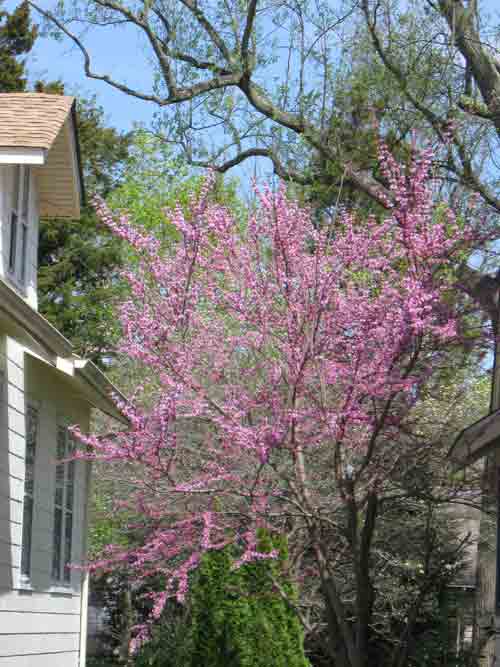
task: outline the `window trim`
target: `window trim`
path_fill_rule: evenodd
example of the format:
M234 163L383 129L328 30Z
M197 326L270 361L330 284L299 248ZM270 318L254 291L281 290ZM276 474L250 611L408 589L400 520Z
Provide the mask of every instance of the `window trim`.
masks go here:
M8 270L9 276L19 289L25 290L27 285L27 275L31 203L32 177L30 167L26 165L15 165L12 178L11 201L9 221L9 243Z

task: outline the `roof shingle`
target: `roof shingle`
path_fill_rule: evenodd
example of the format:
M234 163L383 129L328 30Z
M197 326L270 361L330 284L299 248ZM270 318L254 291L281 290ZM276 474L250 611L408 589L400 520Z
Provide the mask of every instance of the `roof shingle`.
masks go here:
M52 94L30 93L0 93L0 148L37 148L49 151L51 147L69 114L74 101L73 97Z

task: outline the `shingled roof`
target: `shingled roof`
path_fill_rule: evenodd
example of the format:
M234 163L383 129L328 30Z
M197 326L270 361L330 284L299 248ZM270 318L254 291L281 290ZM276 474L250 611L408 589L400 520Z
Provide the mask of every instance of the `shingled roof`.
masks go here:
M4 157L0 162L32 164L38 182L39 204L39 213L41 217L60 217L79 218L83 194L80 159L77 140L73 97L39 93L0 93L0 158L3 151ZM32 157L36 151L37 158Z
M49 151L71 111L74 101L73 97L50 94L32 93L5 93L0 95L0 147L39 148Z

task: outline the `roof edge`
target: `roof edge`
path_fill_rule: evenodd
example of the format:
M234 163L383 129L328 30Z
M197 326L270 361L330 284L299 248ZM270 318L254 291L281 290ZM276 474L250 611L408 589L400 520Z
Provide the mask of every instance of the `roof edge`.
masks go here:
M75 374L98 394L106 408L96 407L112 417L127 425L129 423L125 416L121 413L110 395L114 394L125 403L130 402L120 391L92 361L83 359L74 354L72 344L47 320L22 299L13 288L0 278L0 311L4 311L9 316L20 326L43 348L55 358L55 362L50 363L46 360L41 359L55 370L73 376L72 367ZM67 364L68 372L62 367ZM40 358L36 353L35 358Z
M50 352L58 356L71 356L73 353L73 346L56 328L37 311L32 308L21 296L0 277L0 310L4 310L9 315L20 325L39 343Z
M462 430L458 435L448 452L448 457L458 469L473 463L487 454L490 449L496 445L500 438L500 408L488 414Z
M111 396L113 394L121 401L125 403L129 403L129 401L121 392L98 367L95 363L89 360L79 359L75 359L74 365L76 374L80 376L103 398L105 402L110 408L106 413L125 424L129 426L129 421L118 408Z

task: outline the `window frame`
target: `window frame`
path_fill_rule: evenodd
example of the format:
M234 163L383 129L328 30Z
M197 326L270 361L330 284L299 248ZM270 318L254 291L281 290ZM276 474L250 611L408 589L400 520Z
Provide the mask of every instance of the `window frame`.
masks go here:
M65 460L75 452L75 442L68 430L67 421L58 419L56 430L56 464L53 493L52 540L50 570L51 583L53 588L68 588L72 586L72 571L70 565L74 559L75 537L75 503L77 487L76 482L77 471L75 460Z
M25 476L23 496L22 533L21 548L20 571L20 583L24 586L29 586L31 582L33 551L33 528L35 509L35 499L37 455L40 433L40 410L38 406L31 402L26 403L25 420ZM30 436L34 432L33 452L30 460L29 454L30 444ZM34 430L32 429L29 420L31 414L36 415ZM27 517L27 507L30 507L30 513ZM31 488L28 486L31 481Z
M27 275L31 203L32 177L29 165L19 165L15 165L12 174L11 202L9 219L8 268L9 277L18 287L24 290L27 284Z

